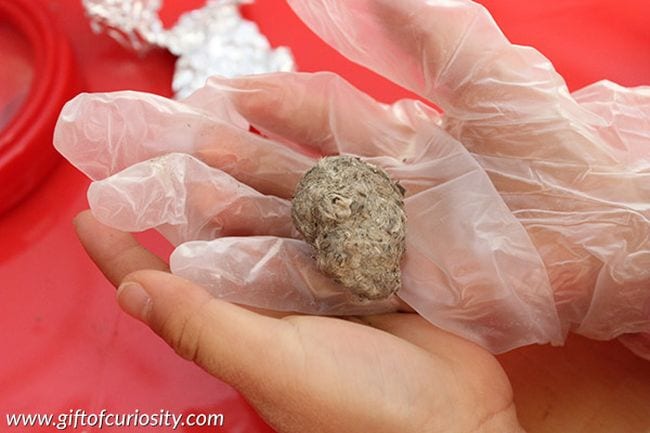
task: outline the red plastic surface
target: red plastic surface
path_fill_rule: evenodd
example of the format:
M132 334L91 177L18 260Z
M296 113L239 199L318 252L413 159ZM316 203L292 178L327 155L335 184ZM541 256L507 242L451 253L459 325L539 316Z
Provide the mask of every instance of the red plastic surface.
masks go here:
M22 204L0 217L0 413L0 431L6 431L4 414L18 412L68 413L71 408L97 413L104 409L115 412L155 412L165 409L177 413L224 413L226 422L222 432L271 432L235 391L179 358L150 331L121 312L114 301L114 291L89 260L75 238L70 221L75 214L87 206L85 196L88 181L67 163L61 163ZM536 46L553 61L573 90L604 77L628 86L650 84L650 28L646 25L650 10L648 0L565 0L561 2L524 2L517 0L484 0L509 38L518 43ZM158 50L141 59L107 38L91 34L78 0L32 0L45 7L71 40L80 73L87 91L134 89L169 95L174 58ZM291 46L301 71L333 70L382 101L392 101L409 93L340 57L300 23L282 0L261 0L243 9L248 17L257 21L274 45ZM171 23L180 10L203 3L167 0L164 19ZM141 237L155 250L165 255L170 248L152 234ZM25 432L51 431L55 429L24 428ZM194 428L184 428L179 431L208 431ZM141 431L166 431L152 428Z

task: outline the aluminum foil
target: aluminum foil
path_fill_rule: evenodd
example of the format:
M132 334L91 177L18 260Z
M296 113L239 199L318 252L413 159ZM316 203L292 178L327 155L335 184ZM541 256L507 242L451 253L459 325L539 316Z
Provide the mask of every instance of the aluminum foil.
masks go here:
M203 8L188 12L182 15L175 26L168 30L164 28L158 13L162 5L162 0L81 0L91 21L91 27L96 32L105 32L122 44L139 52L145 52L152 47L163 47L178 57L173 78L172 87L177 98L185 97L204 84L210 75L219 75L228 77L278 71L291 71L296 67L293 57L288 47L271 48L268 40L254 22L244 19L239 12L239 4L251 2L239 0L208 0Z

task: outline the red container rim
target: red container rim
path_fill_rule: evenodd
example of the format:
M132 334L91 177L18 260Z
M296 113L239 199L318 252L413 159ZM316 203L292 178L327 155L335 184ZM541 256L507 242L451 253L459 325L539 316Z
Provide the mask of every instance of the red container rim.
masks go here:
M0 132L0 209L1 213L16 204L44 178L57 162L58 157L52 146L52 132L61 107L72 94L76 83L71 50L68 42L44 9L46 3L30 0L0 0L0 19L8 24L25 38L32 50L34 76L27 97L20 108Z

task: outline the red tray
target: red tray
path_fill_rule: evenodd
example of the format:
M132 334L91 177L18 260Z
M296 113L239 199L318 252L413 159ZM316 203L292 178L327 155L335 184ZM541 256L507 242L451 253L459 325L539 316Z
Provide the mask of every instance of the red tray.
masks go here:
M170 411L176 413L221 413L225 415L224 432L271 432L235 391L177 356L145 327L123 314L115 303L114 292L84 253L72 230L71 217L87 206L85 196L88 181L67 163L61 163L51 172L51 127L43 129L37 137L27 139L31 129L52 121L50 110L47 116L31 115L28 128L16 135L16 140L27 140L35 150L17 172L35 168L25 189L30 194L17 206L0 216L0 412L0 431L4 431L5 413L67 413L74 408L96 413L104 409L117 413ZM573 90L605 77L628 86L650 83L650 37L647 25L648 0L601 1L525 2L514 0L487 0L482 2L490 9L506 34L516 43L535 46L551 59ZM92 35L78 0L24 0L45 12L70 41L77 67L66 60L65 41L57 36L47 47L62 56L54 59L63 68L54 72L64 94L77 84L85 91L136 89L169 96L174 57L157 50L142 58L126 50L105 36ZM338 55L303 26L282 0L260 0L254 5L244 7L245 15L256 21L274 45L290 45L301 71L333 70L382 101L390 101L410 94ZM5 16L0 12L0 58L9 52L21 60L11 67L22 68L14 83L0 82L0 92L0 111L9 97L19 106L20 90L33 89L18 111L28 112L39 87L52 89L54 76L44 72L38 57L44 48L30 54L30 40L9 33L21 30L3 23ZM181 10L197 6L202 1L167 0L164 11L166 21L171 23ZM18 200L22 192L7 178L0 178L0 205ZM142 237L153 249L165 255L170 248L151 233ZM47 428L31 428L23 431L55 431ZM10 63L1 60L0 79L3 70ZM0 0L0 5L18 2L11 0ZM36 189L37 179L44 179Z

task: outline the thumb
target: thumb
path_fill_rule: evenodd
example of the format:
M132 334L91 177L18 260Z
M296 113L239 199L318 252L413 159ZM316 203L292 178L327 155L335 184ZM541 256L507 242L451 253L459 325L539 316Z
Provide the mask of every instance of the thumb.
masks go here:
M287 322L261 315L213 297L201 287L179 277L160 271L144 270L131 273L124 279L117 292L118 303L125 312L145 323L174 349L181 357L194 362L209 373L225 381L250 398L254 398L262 381L269 382L280 363L277 348L289 335Z

